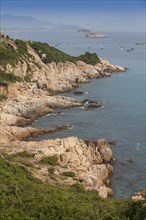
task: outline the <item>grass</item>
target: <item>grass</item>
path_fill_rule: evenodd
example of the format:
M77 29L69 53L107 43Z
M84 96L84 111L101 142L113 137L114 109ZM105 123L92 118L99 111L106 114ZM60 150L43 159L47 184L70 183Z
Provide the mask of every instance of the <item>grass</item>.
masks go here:
M71 171L67 171L60 174L67 177L75 178L74 177L76 176L75 172Z
M28 171L24 168L6 161L4 158L0 157L0 201L0 219L5 220L9 219L10 220L51 220L144 220L146 212L145 202L135 202L131 200L113 199L104 199L100 198L96 192L82 191L72 187L70 188L49 185L33 178Z
M16 51L12 45L7 42L3 41L5 42L0 42L0 65L5 66L8 64L12 64L10 65L15 66L18 61L19 61L19 55L17 51Z
M45 164L52 165L53 166L58 165L58 156L56 155L52 155L54 156L44 156L40 161L41 164Z
M2 41L0 43L0 65L1 65L5 67L7 64L11 64L12 66L16 66L16 64L21 60L19 59L23 57L28 58L30 57L30 53L29 55L27 47L27 42L22 40L16 39L15 41L12 39L6 38L8 39L2 39ZM14 46L15 44L15 48Z
M19 82L23 81L21 80L23 79L19 76L15 76L15 75L11 73L7 73L1 70L0 71L0 86L6 86L10 83L14 83L18 81Z
M28 52L27 43L28 42L18 39L17 40L16 38L15 43L17 46L19 55L24 55L27 56L25 55L30 56Z
M33 158L35 154L31 153L26 152L28 151L21 151L23 152L19 152L14 155L14 156L18 156L22 158Z

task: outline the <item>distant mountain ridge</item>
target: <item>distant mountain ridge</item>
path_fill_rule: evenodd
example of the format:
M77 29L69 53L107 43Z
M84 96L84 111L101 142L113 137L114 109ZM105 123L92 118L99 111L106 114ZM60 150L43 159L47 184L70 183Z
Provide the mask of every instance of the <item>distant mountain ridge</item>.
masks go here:
M59 23L53 23L45 21L42 21L30 16L16 16L8 14L5 14L0 16L1 20L1 28L4 29L32 29L49 30L61 30L66 31L64 30L74 31L78 31L76 30L83 28L76 25L67 25Z

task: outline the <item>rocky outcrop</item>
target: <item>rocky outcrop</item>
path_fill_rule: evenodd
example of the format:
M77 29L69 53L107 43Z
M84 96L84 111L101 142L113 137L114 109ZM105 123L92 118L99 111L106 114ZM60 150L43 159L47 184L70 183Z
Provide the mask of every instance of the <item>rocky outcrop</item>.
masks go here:
M112 172L113 168L110 164L112 157L112 152L108 143L103 139L101 139L95 142L81 140L75 137L69 137L67 138L41 141L37 142L32 141L28 142L22 141L12 141L9 148L9 144L1 146L1 151L3 147L10 155L19 155L18 153L22 152L26 152L34 157L27 162L31 163L31 171L34 176L50 183L62 185L72 185L76 183L82 183L85 189L92 190L97 190L99 193L99 195L105 198L112 195L112 190L108 187L110 187L110 183L109 176ZM52 165L48 162L44 163L42 159L43 158L57 157L57 163ZM53 174L49 175L48 171L53 170Z
M31 97L32 92L28 90L28 91L24 92L24 94L22 90L21 95L20 95L16 97L12 97L2 103L0 103L0 124L1 126L10 125L8 126L20 125L28 123L32 123L34 120L40 116L47 114L48 112L52 112L54 109L59 108L66 108L78 106L82 106L83 105L82 101L78 101L74 99L63 96L50 96L42 93L34 93L33 97L32 95Z
M57 108L65 108L85 105L86 109L93 108L102 107L102 103L97 101L89 102L81 101L66 97L67 96L53 95L57 92L62 92L74 89L80 83L90 82L90 79L110 76L112 72L122 72L127 70L123 67L111 65L108 61L101 59L99 63L94 66L80 61L76 63L66 62L53 63L44 64L39 56L32 48L28 46L29 56L22 56L20 61L14 66L7 64L5 68L0 65L0 69L8 73L12 73L17 76L20 76L23 82L19 82L11 84L4 88L2 85L0 88L0 93L8 96L7 100L0 102L0 150L12 156L22 151L35 154L33 158L26 160L19 160L18 162L26 166L26 162L29 162L29 168L35 177L39 178L44 181L55 184L72 185L77 182L79 182L83 184L85 188L90 190L94 189L99 191L99 195L106 197L112 194L112 191L109 187L109 176L113 168L110 164L112 157L112 153L108 143L104 140L99 140L96 142L80 140L74 137L70 137L61 139L42 141L24 141L28 138L51 132L68 129L69 127L65 125L61 127L44 129L26 128L18 127L32 122L39 117L53 111ZM53 157L57 157L58 163L52 168L49 163L47 165L41 162L43 157ZM30 77L30 82L26 82L25 77ZM51 171L51 175L47 173Z
M63 131L68 130L70 127L70 125L61 125L63 126L59 126L52 128L37 128L27 127L21 128L23 127L9 126L5 126L5 130L4 127L0 127L0 142L1 144L5 143L4 144L8 143L8 144L12 142L13 141L20 140L18 141L24 140L28 140L32 138L36 137L40 135L51 133Z
M60 92L65 91L72 89L76 86L76 83L82 83L89 82L93 78L105 77L110 76L112 72L122 72L126 70L126 68L119 66L115 66L111 64L106 60L100 58L100 63L96 64L95 66L79 61L76 63L74 63L67 61L65 63L61 62L57 63L51 62L53 63L44 64L39 56L34 51L31 47L28 47L28 52L32 58L20 60L15 67L9 64L7 64L6 68L6 72L15 74L16 76L20 76L23 80L29 73L31 78L31 82L35 85L40 89L50 91L56 91ZM24 81L24 83L17 84L17 89L15 89L16 94L18 94L20 89L31 86ZM10 85L4 92L9 94L14 93L14 86Z
M145 200L146 198L146 189L144 189L136 193L132 196L132 199L136 201L143 200Z

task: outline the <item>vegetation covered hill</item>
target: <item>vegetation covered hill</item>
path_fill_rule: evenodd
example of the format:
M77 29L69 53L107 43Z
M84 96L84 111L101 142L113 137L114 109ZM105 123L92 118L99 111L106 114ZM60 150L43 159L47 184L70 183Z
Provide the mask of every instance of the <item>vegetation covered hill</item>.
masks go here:
M23 167L19 166L13 162L13 164L9 162L2 156L0 159L0 203L0 219L3 220L35 220L39 219L44 220L143 220L146 213L146 208L144 202L140 201L139 202L135 202L131 200L111 199L103 199L99 197L97 192L93 191L93 192L86 191L79 185L74 185L69 188L62 188L58 186L52 186L41 182L33 178L27 170Z
M0 66L4 67L8 64L14 66L20 61L22 62L32 58L33 59L32 55L30 55L28 51L28 47L29 47L33 48L45 64L53 62L57 63L60 62L64 62L68 61L76 63L78 60L86 62L86 63L94 65L100 62L100 60L98 56L94 53L93 54L88 52L87 52L83 55L77 57L71 56L65 53L46 43L37 42L31 41L25 41L17 39L15 40L12 39L7 36L5 37L4 35L0 34Z
M36 62L35 57L31 54L30 53L29 49L34 50L34 51L40 58L43 63L46 64L53 62L57 63L61 62L65 63L67 61L75 63L79 60L86 62L86 63L94 65L100 62L99 58L95 53L91 53L87 52L83 55L76 57L71 56L45 43L30 41L25 41L17 39L16 40L12 39L8 36L4 36L3 34L0 34L0 87L6 87L10 84L17 82L23 82L21 81L31 82L33 75L34 67L30 66L30 62L34 66L40 68L38 63ZM16 74L15 68L20 70L20 62L21 64L21 68L25 63L27 65L27 69L25 75L21 75L20 71L19 70L19 74ZM3 95L5 94L0 94L0 101L6 98L7 97Z
M80 60L81 61L86 62L88 64L94 65L100 62L100 60L96 53L91 53L87 52L84 54L76 57L72 56L69 55L59 50L54 47L51 46L46 43L36 42L30 42L30 45L36 52L40 57L45 64L47 63L56 62L56 63L60 62L64 62L69 61L75 63ZM43 55L43 54L45 54L44 58Z

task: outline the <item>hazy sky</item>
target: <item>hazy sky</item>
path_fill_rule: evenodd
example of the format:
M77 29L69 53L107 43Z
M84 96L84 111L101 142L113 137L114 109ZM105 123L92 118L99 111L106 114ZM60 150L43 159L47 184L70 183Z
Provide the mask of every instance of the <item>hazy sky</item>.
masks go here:
M145 0L1 0L1 14L23 15L28 16L32 16L40 20L48 21L53 23L57 23L72 24L79 25L86 28L92 28L100 31L122 31L145 32L145 17L146 11L145 4Z

